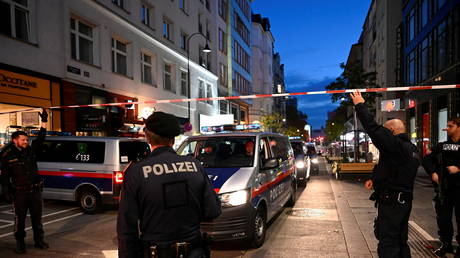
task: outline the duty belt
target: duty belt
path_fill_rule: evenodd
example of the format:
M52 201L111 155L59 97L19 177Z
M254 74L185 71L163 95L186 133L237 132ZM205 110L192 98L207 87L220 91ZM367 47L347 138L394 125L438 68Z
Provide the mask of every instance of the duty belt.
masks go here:
M404 204L409 201L410 201L414 198L413 197L412 193L390 190L383 190L385 191L380 191L372 193L369 199L375 201L375 206L379 203L388 202L388 201L392 202L396 202L400 204Z
M33 192L38 190L42 190L41 189L43 185L43 183L41 180L40 182L33 184L32 184L25 186L15 186L14 184L13 188L17 191Z

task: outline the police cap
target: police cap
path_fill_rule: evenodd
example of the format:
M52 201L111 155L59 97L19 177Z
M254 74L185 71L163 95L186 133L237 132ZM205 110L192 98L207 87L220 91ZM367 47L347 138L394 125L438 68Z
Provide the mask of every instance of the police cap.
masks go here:
M148 117L145 123L148 130L158 135L166 137L170 137L172 138L179 135L181 131L178 118L176 116L162 112L155 112Z

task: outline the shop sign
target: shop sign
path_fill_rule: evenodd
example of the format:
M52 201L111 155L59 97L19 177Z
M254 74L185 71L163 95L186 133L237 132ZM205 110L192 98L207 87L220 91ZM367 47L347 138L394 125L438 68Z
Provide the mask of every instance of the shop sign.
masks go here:
M381 101L381 110L383 111L390 112L394 111L398 111L401 109L400 100L401 99L393 99L391 100L385 100Z
M4 70L0 70L0 92L30 97L46 99L50 100L50 81L31 76L25 75Z

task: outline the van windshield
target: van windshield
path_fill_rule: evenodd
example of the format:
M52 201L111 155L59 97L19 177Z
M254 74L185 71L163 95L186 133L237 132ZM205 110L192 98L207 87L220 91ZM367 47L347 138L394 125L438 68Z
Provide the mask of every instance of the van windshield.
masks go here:
M133 141L131 142L121 142L119 143L120 149L120 163L127 163L132 161L136 162L145 159L150 153L150 148L147 142L137 141Z
M255 143L255 137L211 137L213 138L192 140L181 146L181 147L178 151L179 155L189 155L194 157L201 161L204 167L212 168L233 167L251 167L254 165ZM190 146L196 146L192 152Z

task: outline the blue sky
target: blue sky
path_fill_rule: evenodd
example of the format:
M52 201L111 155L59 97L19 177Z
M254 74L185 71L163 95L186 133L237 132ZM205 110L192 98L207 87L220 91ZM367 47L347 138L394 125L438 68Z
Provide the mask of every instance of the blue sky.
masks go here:
M252 5L252 11L270 19L272 33L275 39L275 51L280 53L282 61L285 65L285 81L288 91L292 92L321 90L342 73L339 64L346 61L351 45L358 41L371 0L255 0ZM329 95L298 96L299 109L308 115L308 121L315 129L324 125L327 118L327 111L333 110L336 105L331 103Z

